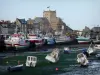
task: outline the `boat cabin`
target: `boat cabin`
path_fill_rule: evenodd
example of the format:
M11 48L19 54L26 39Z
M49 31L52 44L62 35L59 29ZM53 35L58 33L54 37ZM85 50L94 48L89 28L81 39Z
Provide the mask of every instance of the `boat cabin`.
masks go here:
M35 67L37 62L37 57L33 56L27 56L26 65L26 66L31 67Z

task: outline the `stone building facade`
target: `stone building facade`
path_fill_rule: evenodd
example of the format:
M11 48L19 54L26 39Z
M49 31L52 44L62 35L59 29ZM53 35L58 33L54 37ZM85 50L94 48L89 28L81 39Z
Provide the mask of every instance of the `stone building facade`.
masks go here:
M40 32L44 34L47 33L52 32L52 29L49 22L47 18L43 17L35 17L37 18L27 20L28 28L30 30L35 32L33 33L37 33Z
M50 11L43 11L43 17L47 18L50 23L51 26L54 32L64 34L67 32L73 32L73 31L70 27L66 26L67 25L63 22L61 18L57 17L56 12L57 11L53 11L49 10Z

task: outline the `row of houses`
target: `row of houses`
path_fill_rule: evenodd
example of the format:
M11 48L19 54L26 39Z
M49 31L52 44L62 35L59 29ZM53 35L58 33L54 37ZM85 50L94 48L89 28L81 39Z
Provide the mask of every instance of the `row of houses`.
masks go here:
M90 29L89 27L85 26L85 28L81 31L79 31L77 32L81 34L78 34L85 37L89 37L95 39L96 39L97 35L100 39L100 27L98 26L96 26Z
M49 33L60 35L61 34L66 34L66 32L70 32L70 33L74 31L64 23L60 17L57 17L56 12L57 11L53 11L49 10L50 11L43 11L43 17L36 17L33 19L29 18L28 20L16 18L16 20L12 23L9 21L1 21L0 24L0 35L1 33L4 34L9 34L7 33L12 34L15 32L20 32L18 31L22 32L27 33L32 33L32 32L36 33L40 33L44 34Z

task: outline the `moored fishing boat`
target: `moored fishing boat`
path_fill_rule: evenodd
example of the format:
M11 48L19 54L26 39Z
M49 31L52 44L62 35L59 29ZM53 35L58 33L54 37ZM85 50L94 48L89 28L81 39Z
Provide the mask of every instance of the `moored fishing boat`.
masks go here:
M24 35L15 33L16 34L11 35L8 39L5 40L5 43L7 48L14 47L17 49L15 50L24 49L25 49L29 47L30 46L30 42L28 40L27 42Z
M61 36L57 37L55 41L57 42L55 43L64 43L62 42L70 41L72 39L68 36L69 37L65 36Z
M36 46L41 46L45 43L44 42L43 38L40 37L34 34L28 34L27 39L25 40L27 40L34 44L34 42Z
M83 37L81 36L77 36L79 37L75 39L77 39L79 44L89 44L90 42L90 38Z
M61 45L65 44L70 45L74 44L78 44L77 39L73 38L72 38L69 36L60 36L56 38L55 37L55 41L57 45L61 44L59 45L63 44Z
M52 37L45 36L44 38L46 46L47 45L52 45L56 43L54 38Z

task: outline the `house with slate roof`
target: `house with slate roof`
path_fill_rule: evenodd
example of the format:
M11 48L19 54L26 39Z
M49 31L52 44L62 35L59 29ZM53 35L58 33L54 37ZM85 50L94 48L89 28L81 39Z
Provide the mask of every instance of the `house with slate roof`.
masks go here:
M34 20L30 18L27 20L27 29L28 33L31 33L33 30L34 32L34 29L33 24Z
M98 25L97 27L93 27L91 30L92 32L91 33L91 37L95 39L98 34L99 40L100 38L100 27Z
M14 29L15 25L14 25L9 21L0 21L0 34L13 34L14 32L15 27Z
M24 19L20 19L16 18L16 26L17 26L19 30L18 31L26 33L27 31L27 21Z
M27 20L28 26L30 29L31 31L31 29L34 30L35 33L40 32L44 34L47 33L52 32L52 29L49 22L47 18L41 17L36 17L35 19L31 19Z
M47 18L41 17L36 17L34 20L34 25L35 29L37 29L41 31L43 33L47 33L51 32L52 34L52 29L50 24Z

